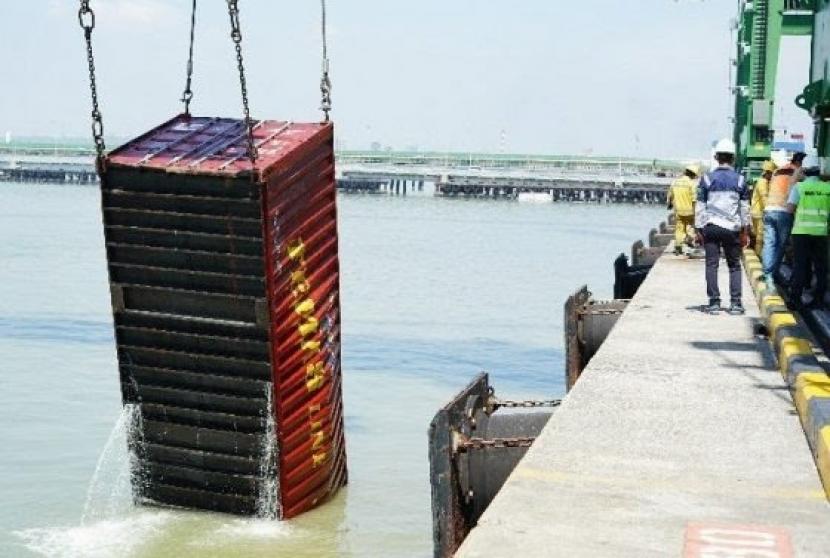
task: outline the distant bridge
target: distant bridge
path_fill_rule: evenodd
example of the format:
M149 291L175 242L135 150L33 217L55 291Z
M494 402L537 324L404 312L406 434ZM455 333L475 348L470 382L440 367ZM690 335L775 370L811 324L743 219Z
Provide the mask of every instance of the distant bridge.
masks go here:
M667 186L681 167L680 162L654 160L568 157L554 156L395 152L366 152L344 151L337 153L338 183L341 190L352 192L385 193L406 195L408 191L422 191L426 183L434 184L435 195L450 197L482 197L514 199L525 193L546 194L554 201L571 201L664 203ZM86 148L65 147L53 148L40 147L13 150L0 148L0 181L68 183L90 184L97 181L92 155Z
M540 155L508 154L420 152L372 151L338 151L337 156L338 163L345 167L357 166L413 168L411 167L429 167L438 169L503 170L542 172L576 172L585 173L612 172L627 175L663 175L677 173L683 167L679 161L667 160L603 157L551 156Z

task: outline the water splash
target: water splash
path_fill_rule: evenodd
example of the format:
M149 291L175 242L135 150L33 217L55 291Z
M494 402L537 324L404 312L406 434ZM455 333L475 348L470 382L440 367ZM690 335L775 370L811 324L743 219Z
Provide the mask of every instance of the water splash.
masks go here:
M86 525L67 527L34 528L14 532L26 548L34 554L50 558L122 558L132 555L153 536L171 522L172 513L154 510L136 512L126 517L97 521Z
M279 450L276 438L276 426L273 409L273 389L267 389L267 402L266 409L267 413L263 444L263 453L259 468L260 486L256 504L256 515L260 518L273 520L277 518L279 513L279 477L278 472Z
M99 456L94 473L88 487L80 525L60 527L34 528L14 532L26 548L36 554L52 558L113 558L126 556L171 520L171 513L155 510L140 510L135 507L135 487L132 481L140 479L138 472L139 465L135 451L141 430L141 412L136 404L127 404L122 409Z
M81 522L82 526L95 522L122 516L133 508L134 496L132 481L138 467L137 457L132 449L140 428L141 415L138 406L134 404L123 405L122 410L99 457L96 468L88 488Z

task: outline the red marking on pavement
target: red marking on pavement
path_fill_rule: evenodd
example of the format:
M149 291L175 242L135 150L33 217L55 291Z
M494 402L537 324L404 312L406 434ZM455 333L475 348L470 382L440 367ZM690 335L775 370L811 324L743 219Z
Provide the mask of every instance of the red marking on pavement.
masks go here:
M774 527L751 525L737 525L692 523L687 526L683 558L793 558L791 534L785 529Z

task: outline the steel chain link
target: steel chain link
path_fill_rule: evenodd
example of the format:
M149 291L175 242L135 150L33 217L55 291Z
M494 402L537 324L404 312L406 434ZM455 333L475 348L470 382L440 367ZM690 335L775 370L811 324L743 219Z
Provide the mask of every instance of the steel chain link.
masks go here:
M194 50L197 0L193 0L192 5L189 50L188 61L186 71L186 85L181 100L184 105L184 113L190 117L190 105L194 95L191 87L192 83L192 78L194 66Z
M463 453L472 450L499 449L508 448L526 448L531 446L535 440L535 437L517 437L513 438L496 438L492 439L474 438L467 439L458 444L457 449L458 453Z
M331 93L332 85L329 73L330 63L328 56L327 43L327 15L326 0L321 0L322 17L321 20L322 44L322 74L320 86L321 94L321 109L324 113L326 122L330 122L330 113L332 109L332 104Z
M547 400L498 400L498 399L492 402L493 409L504 408L530 408L553 407L561 405L562 401L561 399Z
M92 34L95 27L95 14L89 4L89 0L80 0L80 6L78 14L79 23L84 32L86 46L92 106L91 114L92 120L91 128L97 156L97 162L100 170L100 166L103 162L105 156L106 148L104 138L104 129L102 115L99 108L98 97L92 41Z
M227 0L229 14L231 25L231 37L234 42L240 81L244 118L247 131L248 155L254 167L257 157L257 151L253 136L253 124L250 115L247 86L241 45L242 39L242 35L240 27L239 15L238 0Z

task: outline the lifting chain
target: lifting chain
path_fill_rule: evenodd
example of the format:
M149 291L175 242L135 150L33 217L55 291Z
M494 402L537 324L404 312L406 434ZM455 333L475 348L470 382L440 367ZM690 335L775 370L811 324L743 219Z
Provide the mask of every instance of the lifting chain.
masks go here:
M92 106L91 116L92 118L92 131L96 152L97 158L96 162L100 173L104 161L106 148L104 140L104 131L102 115L99 109L92 41L92 34L95 27L95 14L89 5L89 0L80 0L80 6L78 14L79 23L84 32L86 46Z
M247 131L248 155L254 168L257 156L257 151L253 136L253 124L251 119L248 98L247 85L241 45L242 39L242 34L240 28L238 0L227 0L228 9L231 25L231 37L235 46L236 55L239 74L245 124Z
M505 448L529 448L535 440L535 437L517 437L515 438L496 438L492 439L474 438L465 439L456 446L457 453L464 453L473 450L502 449Z
M324 113L326 122L330 122L330 113L332 109L332 104L331 93L332 85L329 73L330 63L328 56L327 41L327 15L326 0L321 0L322 17L321 20L322 42L322 74L320 86L321 92L321 109Z
M197 0L193 0L192 5L189 50L189 54L186 72L186 83L184 91L182 95L181 101L184 105L184 111L185 115L190 116L190 105L194 95L191 88L192 82L192 77L194 66L194 50Z
M562 399L548 400L505 400L495 399L491 401L491 407L495 410L501 408L531 408L554 407L561 405Z

